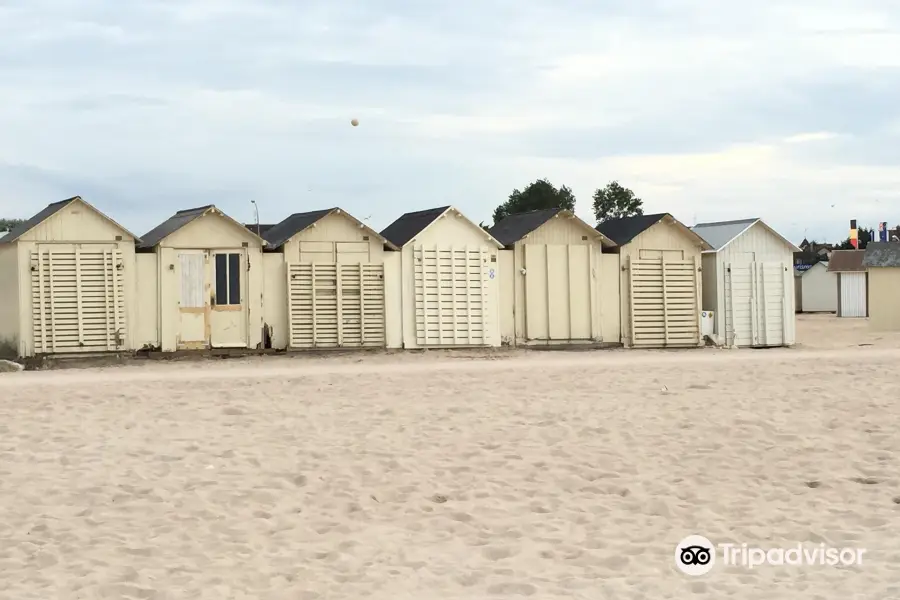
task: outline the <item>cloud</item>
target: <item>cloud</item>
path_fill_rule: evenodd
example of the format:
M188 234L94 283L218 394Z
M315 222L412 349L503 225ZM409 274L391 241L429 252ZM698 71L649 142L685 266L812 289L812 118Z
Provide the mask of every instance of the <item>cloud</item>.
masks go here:
M591 192L614 178L637 192L652 210L667 210L686 221L761 216L796 241L812 228L831 238L845 237L848 219L900 221L899 143L900 10L878 0L823 2L659 0L641 2L569 0L463 0L449 5L403 0L289 2L285 0L133 0L11 0L0 7L0 132L0 215L27 216L56 199L81 194L135 231L143 232L179 208L212 202L246 221L256 199L265 221L275 221L292 212L340 205L382 227L404 212L452 202L476 221L485 220L510 191L542 176L572 187L579 199L578 212L589 219Z
M824 132L818 132L800 133L789 136L784 139L784 142L790 144L800 144L805 143L827 141L832 140L838 137L836 133L822 131Z

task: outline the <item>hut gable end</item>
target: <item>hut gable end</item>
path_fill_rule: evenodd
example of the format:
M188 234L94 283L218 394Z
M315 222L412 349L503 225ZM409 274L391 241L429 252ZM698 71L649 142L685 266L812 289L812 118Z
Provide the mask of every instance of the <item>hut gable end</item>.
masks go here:
M253 232L212 205L178 211L171 217L143 236L143 240L139 247L145 250L161 245L176 248L221 248L238 247L246 243L250 246L260 247L265 241Z
M44 241L63 242L68 241L77 242L92 241L101 242L126 241L131 242L139 239L130 232L80 197L75 197L50 204L20 225L14 228L0 240L0 245L21 241L39 242Z

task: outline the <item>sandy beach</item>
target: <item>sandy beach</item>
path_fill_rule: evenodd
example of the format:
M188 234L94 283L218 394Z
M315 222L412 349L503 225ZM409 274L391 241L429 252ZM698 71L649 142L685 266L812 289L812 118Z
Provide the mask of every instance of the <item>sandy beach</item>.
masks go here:
M799 319L797 348L770 350L531 352L511 351L243 359L0 375L0 599L359 599L600 598L873 599L900 598L900 409L896 374L900 359L900 336L871 336L863 322L818 316ZM852 566L717 566L706 576L693 578L675 570L675 544L689 534L765 547L817 544L866 549L864 564Z

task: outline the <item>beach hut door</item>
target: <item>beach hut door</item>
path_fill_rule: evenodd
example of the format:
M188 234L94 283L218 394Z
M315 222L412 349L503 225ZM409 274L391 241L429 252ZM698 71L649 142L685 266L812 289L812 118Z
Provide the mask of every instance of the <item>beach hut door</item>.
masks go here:
M726 327L726 344L738 346L762 346L781 345L784 340L784 312L785 301L784 266L780 263L752 262L726 263L726 305L725 309Z
M248 343L248 304L246 300L246 291L247 267L245 254L238 250L213 252L211 263L212 277L212 288L210 318L210 341L213 348L246 348Z
M208 312L207 291L208 287L206 275L207 263L207 256L205 251L179 251L177 264L178 268L179 296L178 305L179 321L178 326L177 345L179 349L202 349L207 347L208 338L207 333Z
M123 350L126 344L125 265L122 253L114 244L49 244L38 244L31 254L31 280L32 320L35 354Z
M594 326L592 308L593 283L591 268L591 246L526 244L524 248L525 286L525 338L530 341L550 341L591 340Z
M699 272L696 258L685 260L672 260L661 253L658 257L635 260L629 257L629 293L631 333L631 346L638 347L694 346L700 343L699 278Z
M418 345L425 347L482 346L489 343L486 334L488 311L486 290L490 280L496 278L496 264L489 261L486 250L479 248L427 247L419 246L414 249L414 272L416 333Z

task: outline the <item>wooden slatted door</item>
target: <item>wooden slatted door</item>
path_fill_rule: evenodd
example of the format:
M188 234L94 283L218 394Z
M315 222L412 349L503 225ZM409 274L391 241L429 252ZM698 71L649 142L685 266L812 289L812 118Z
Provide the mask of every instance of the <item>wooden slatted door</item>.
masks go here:
M487 336L488 318L487 286L490 279L497 277L496 263L488 262L487 252L481 249L426 247L414 247L415 305L415 316L417 344L424 347L483 346L489 343Z
M115 245L57 244L38 245L31 256L32 324L36 354L109 351L126 350L126 319L124 265L122 253Z
M290 347L295 349L385 347L385 335L384 268L379 264L344 264L309 263L305 264L289 264L287 270Z
M672 347L695 346L700 344L699 272L696 259L686 260L674 260L661 257L645 259L629 259L629 299L630 303L631 343L633 347Z

